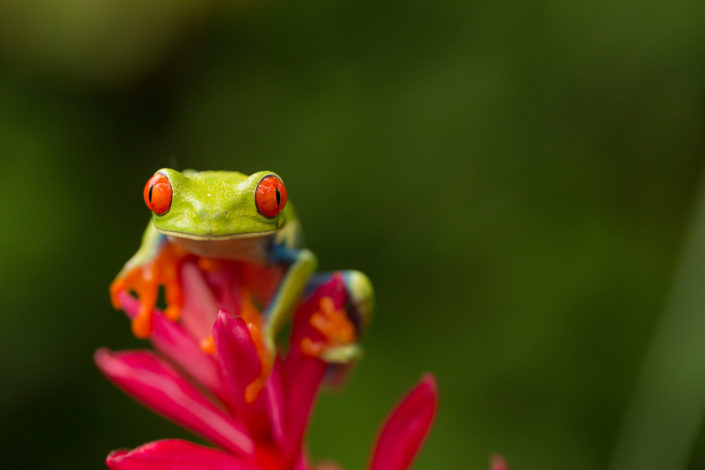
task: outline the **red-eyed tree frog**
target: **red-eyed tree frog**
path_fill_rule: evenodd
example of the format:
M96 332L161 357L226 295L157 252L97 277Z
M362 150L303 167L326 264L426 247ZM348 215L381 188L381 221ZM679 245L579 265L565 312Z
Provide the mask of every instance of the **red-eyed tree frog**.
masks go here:
M120 308L119 293L125 291L135 293L140 303L139 313L132 321L132 332L139 338L149 338L152 328L152 313L156 305L160 286L164 287L166 306L164 312L168 318L177 321L183 303L179 270L180 262L186 256L197 256L207 269L208 263L226 260L261 266L281 268L282 274L273 292L261 309L256 325L262 346L260 353L263 365L262 384L271 365L277 333L286 322L308 284L320 282L332 274L314 274L317 259L312 252L302 247L300 225L293 207L287 200L287 191L281 178L273 172L263 171L248 175L227 171L181 172L166 168L158 171L150 178L144 188L144 201L152 213L152 217L144 233L141 246L125 265L111 285L111 297L115 306ZM363 325L368 323L373 303L373 292L368 277L357 271L342 271L349 298L350 311L343 318L331 316L333 328L323 334L350 339L346 344L330 341L333 346L321 348L309 347L307 353L332 363L346 363L359 355L359 347L356 340ZM203 351L213 351L212 338L201 338ZM250 401L256 397L261 384L251 391Z

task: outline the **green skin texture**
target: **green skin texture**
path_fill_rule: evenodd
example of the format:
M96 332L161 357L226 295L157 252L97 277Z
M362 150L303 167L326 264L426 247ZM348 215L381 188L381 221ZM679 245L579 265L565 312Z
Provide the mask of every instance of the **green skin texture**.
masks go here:
M274 173L265 171L248 176L235 172L216 171L208 172L188 172L182 173L169 169L163 169L158 172L165 174L171 182L173 193L172 203L168 212L162 216L153 215L152 222L159 231L163 233L209 237L272 233L284 227L287 223L287 219L295 219L292 206L288 204L280 214L273 218L267 218L258 213L255 203L254 193L258 184L265 176L272 175L279 176Z
M154 214L145 231L140 248L126 264L122 272L147 263L158 253L165 236L173 243L190 243L197 250L220 250L224 241L229 247L241 245L246 247L244 252L238 251L234 258L262 264L267 264L267 255L273 248L283 246L295 253L294 260L281 263L286 269L285 274L265 313L263 336L268 347L274 351L276 334L287 321L294 307L316 267L316 257L312 252L301 247L300 225L292 204L288 202L280 213L272 218L265 217L258 212L255 201L255 192L258 184L264 177L277 174L267 171L258 172L248 176L237 172L215 171L200 172L186 171L182 173L172 169L165 168L158 171L168 177L172 187L172 201L168 212L161 216ZM353 302L364 316L363 323L368 323L373 297L371 285L365 275L356 271L346 271L346 283ZM359 345L353 345L329 349L322 358L330 362L345 363L361 355ZM223 258L233 258L232 253L223 253Z

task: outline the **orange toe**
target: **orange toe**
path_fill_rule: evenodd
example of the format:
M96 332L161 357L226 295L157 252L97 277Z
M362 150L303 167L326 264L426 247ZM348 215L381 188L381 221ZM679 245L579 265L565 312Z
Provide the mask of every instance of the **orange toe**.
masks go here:
M323 341L318 342L314 341L309 338L305 338L301 341L300 346L302 353L314 357L321 357L327 349L351 344L355 342L357 338L356 330L349 318L347 312L343 309L336 309L334 302L330 297L322 297L319 302L319 310L312 314L309 321L312 327L316 329L323 337Z
M133 293L139 299L139 312L132 322L132 330L135 336L142 339L148 338L152 331L152 315L156 305L160 286L164 286L167 306L164 311L165 315L172 321L177 321L180 316L180 311L183 304L183 296L179 276L180 267L189 254L169 242L161 247L157 255L144 264L134 266L120 274L113 282L110 287L111 302L116 309L121 308L119 294L123 292Z
M168 305L164 311L165 316L170 320L175 322L179 320L180 316L180 310L181 310L179 305L171 304L169 305Z
M152 315L151 310L147 312L143 312L137 315L132 321L131 325L133 334L138 338L142 339L146 339L150 337L152 330Z
M112 306L118 311L121 307L121 303L119 299L119 294L126 289L126 283L125 278L116 278L110 285L110 297Z

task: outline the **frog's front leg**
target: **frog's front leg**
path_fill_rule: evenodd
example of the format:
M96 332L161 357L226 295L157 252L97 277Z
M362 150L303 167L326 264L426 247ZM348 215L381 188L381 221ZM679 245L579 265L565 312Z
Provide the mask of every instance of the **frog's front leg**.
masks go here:
M288 265L285 275L277 288L264 313L264 320L263 337L268 348L273 351L275 347L275 339L277 333L291 316L294 307L298 301L316 267L317 261L315 255L308 249L290 249L278 244L271 249L270 260L273 264L281 264Z
M126 291L135 293L139 300L139 310L137 315L132 321L132 331L137 338L147 338L151 335L152 327L152 313L156 306L160 286L164 286L167 306L165 310L166 316L174 321L178 319L183 302L181 287L178 276L180 266L188 254L181 248L170 242L150 223L145 231L140 249L135 254L127 263L110 286L111 300L115 308L121 308L119 294Z
M316 267L317 261L315 255L309 250L288 248L283 245L276 244L271 247L269 255L269 263L288 267L283 277L262 315L261 332L256 328L250 330L256 343L260 343L264 347L258 348L264 356L260 358L262 366L261 373L246 389L246 401L252 402L256 399L264 385L271 369L276 349L276 335L289 318Z

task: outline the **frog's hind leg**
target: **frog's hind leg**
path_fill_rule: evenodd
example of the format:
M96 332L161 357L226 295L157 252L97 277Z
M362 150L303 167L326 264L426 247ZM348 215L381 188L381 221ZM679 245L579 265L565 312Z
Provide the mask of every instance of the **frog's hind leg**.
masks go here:
M370 322L374 303L374 295L371 283L366 275L358 271L347 270L328 273L320 273L312 277L306 289L306 293L311 293L319 286L329 281L335 277L340 277L344 284L347 296L345 306L337 310L331 298L324 297L320 300L319 310L312 315L310 320L311 324L325 339L321 342L305 338L300 345L302 352L310 356L318 357L329 363L340 364L347 364L360 356L361 352L359 344L360 337L366 330Z

